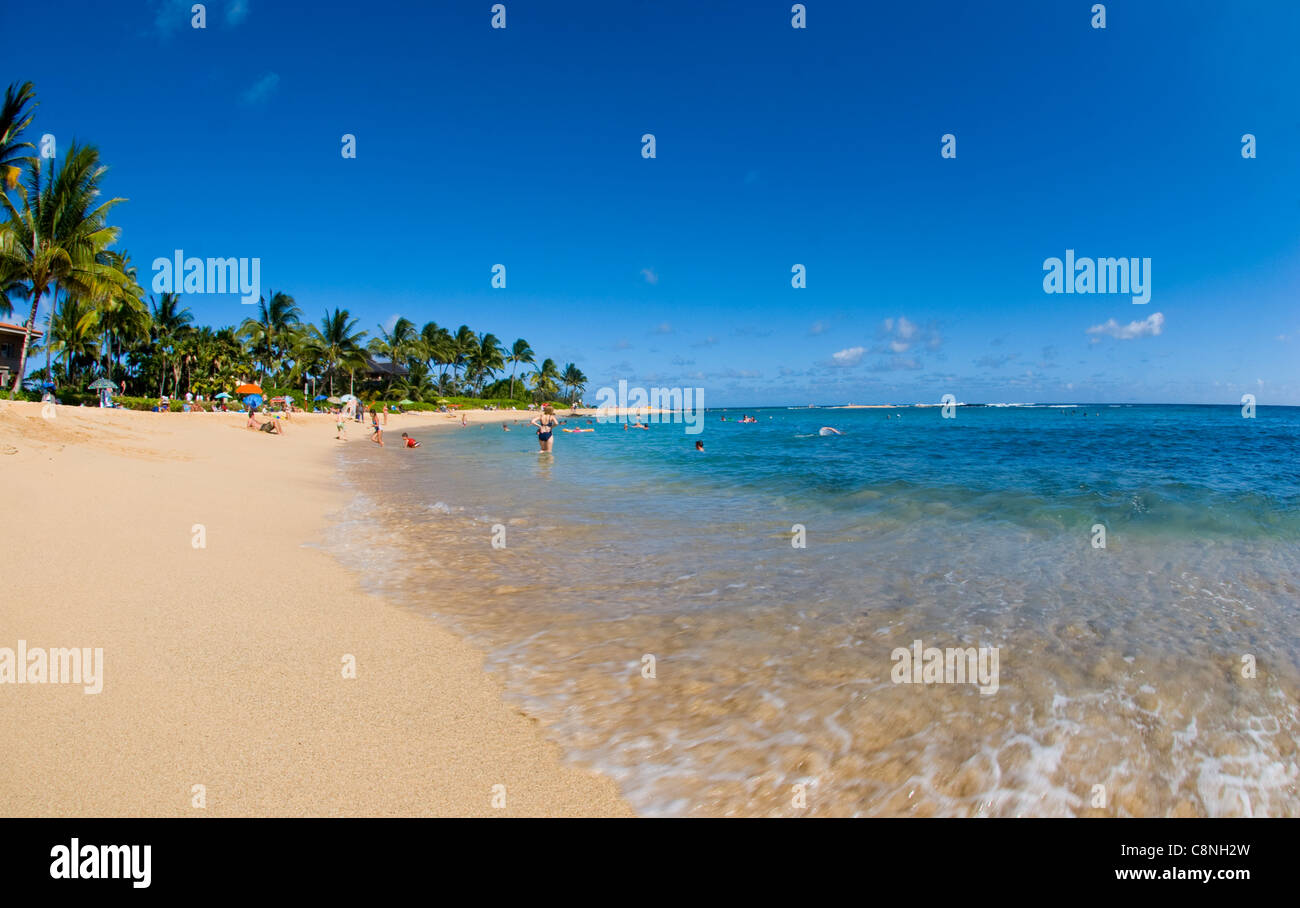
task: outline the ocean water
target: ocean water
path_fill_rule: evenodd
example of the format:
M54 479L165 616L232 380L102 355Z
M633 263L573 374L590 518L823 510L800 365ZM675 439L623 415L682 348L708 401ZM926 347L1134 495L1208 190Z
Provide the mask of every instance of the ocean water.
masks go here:
M525 423L418 432L421 449L346 445L338 458L355 499L332 534L331 549L375 590L463 633L485 649L512 699L539 721L572 759L612 775L636 810L646 815L1300 816L1300 469L1300 409L1261 407L1251 420L1236 407L1093 405L1082 407L962 407L948 420L936 409L755 409L758 423L737 424L741 411L709 411L699 436L667 423L643 432L600 423L592 434L557 434L554 456L541 456ZM998 649L996 692L971 683L897 683L895 655L918 640L928 647ZM494 527L504 527L505 548L493 548Z

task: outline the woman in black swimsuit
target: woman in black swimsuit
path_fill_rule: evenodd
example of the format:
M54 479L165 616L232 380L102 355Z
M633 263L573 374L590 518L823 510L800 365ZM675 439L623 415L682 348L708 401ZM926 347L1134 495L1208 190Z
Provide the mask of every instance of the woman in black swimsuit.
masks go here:
M544 406L541 416L531 421L532 425L537 426L537 433L541 452L551 452L553 443L553 431L558 422L554 414L553 408L549 406Z

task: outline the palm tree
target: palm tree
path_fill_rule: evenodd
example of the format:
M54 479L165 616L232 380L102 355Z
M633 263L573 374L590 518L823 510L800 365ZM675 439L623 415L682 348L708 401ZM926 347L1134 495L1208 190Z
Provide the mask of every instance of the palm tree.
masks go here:
M272 371L272 365L283 361L286 352L290 347L291 335L299 323L301 311L296 305L294 298L285 293L270 291L269 303L265 297L259 298L258 318L247 318L241 325L239 331L263 367L259 372L259 377L264 378Z
M395 389L409 399L416 402L431 402L437 397L438 391L431 379L429 367L423 362L418 360L412 362L406 375L396 383Z
M588 378L572 363L567 363L559 382L570 390L570 407L574 406L574 402L585 388Z
M554 399L558 394L558 388L557 383L560 377L556 364L548 357L532 375L533 393L536 400L543 402Z
M365 337L365 331L355 331L357 320L351 318L348 310L336 309L331 313L327 311L321 321L319 328L311 326L312 336L329 378L329 387L332 396L334 389L335 371L342 369L351 372L365 365L365 355L361 343Z
M402 316L394 322L393 330L387 331L379 324L380 334L371 338L366 350L372 355L380 357L395 365L407 365L407 361L413 358L422 343L421 335L417 334L415 324ZM392 390L395 374L390 371L388 375L388 390Z
M152 308L151 342L152 349L161 359L159 387L159 395L163 395L169 356L173 353L192 322L192 315L189 308L179 306L179 295L168 291L155 301L151 298ZM178 370L173 364L173 376L178 378Z
M99 349L96 338L98 311L80 295L72 294L66 299L53 320L44 346L48 354L57 354L62 361L63 373L71 385L77 385L84 368L93 363L98 357ZM47 379L51 375L47 368Z
M467 362L467 378L473 381L475 393L481 395L482 386L495 372L504 368L503 352L499 340L492 333L486 333L479 336Z
M454 342L450 332L431 321L424 325L420 333L422 352L427 362L440 367L440 383L445 383L447 367L455 361Z
M111 266L125 277L124 283L111 285L96 301L99 326L103 333L104 376L112 380L112 355L114 339L125 334L138 336L147 332L149 323L148 311L143 301L143 290L138 284L136 270L132 263L128 252L107 251L104 255Z
M16 188L21 172L21 166L27 163L29 159L22 151L35 148L31 143L19 141L19 137L31 123L33 118L31 107L34 97L34 84L27 81L20 86L15 83L7 87L3 102L0 106L0 174L6 191Z
M525 339L519 338L514 343L509 354L506 358L507 362L511 363L510 394L511 399L514 399L514 390L515 370L519 364L533 364L535 354Z
M459 370L467 364L478 345L478 339L467 325L461 325L452 339L452 364L454 378L459 382L460 378Z
M107 169L100 164L96 148L73 144L59 171L46 181L39 157L27 159L27 183L18 187L21 207L15 205L6 194L0 194L9 221L0 237L0 278L9 283L17 281L24 284L31 301L13 391L20 392L32 333L41 298L49 293L51 321L62 289L93 297L102 292L108 284L126 281L124 275L102 260L100 254L115 242L119 232L105 223L108 211L123 199L114 198L98 204L99 182Z

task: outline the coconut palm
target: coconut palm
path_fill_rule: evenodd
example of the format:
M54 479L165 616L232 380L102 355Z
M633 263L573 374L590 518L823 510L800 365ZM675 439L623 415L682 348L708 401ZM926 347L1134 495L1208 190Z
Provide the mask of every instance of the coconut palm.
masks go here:
M453 376L458 383L460 380L460 370L465 367L478 345L478 338L467 325L460 325L452 339L452 350L453 358L452 362Z
M510 390L510 398L514 400L514 385L516 368L521 364L533 364L535 355L526 340L519 338L513 344L510 352L505 358L507 362L511 363Z
M241 324L239 332L261 365L258 376L263 379L274 371L275 364L282 364L291 341L290 335L299 324L301 313L293 297L281 292L270 291L269 297L260 297L257 318L248 318Z
M428 366L422 361L416 360L411 363L407 374L396 382L394 390L415 402L432 402L440 393L432 380Z
M16 188L22 167L29 160L24 151L35 148L31 143L20 141L20 136L31 123L33 118L34 84L28 81L20 86L16 83L8 85L3 102L0 106L0 175L6 191Z
M391 331L379 326L380 334L371 338L366 350L373 356L378 357L396 365L408 366L408 362L421 352L422 339L413 322L400 316L395 322ZM388 376L388 390L392 390L393 382L396 377L391 371Z
M496 372L504 368L504 358L499 339L489 332L478 336L475 346L468 358L466 377L473 382L475 393L481 395L482 385Z
M78 385L83 372L98 358L99 347L96 341L98 313L92 304L79 295L73 293L67 297L52 322L44 346L48 354L56 355L60 360L63 374L69 383ZM51 374L47 366L47 377Z
M124 335L139 337L147 333L149 324L148 311L143 301L143 291L137 281L137 273L128 252L107 251L103 254L110 265L124 276L125 282L111 285L95 300L98 316L98 325L102 333L102 345L104 376L112 380L112 360L114 340Z
M27 158L26 185L18 185L19 206L5 194L0 194L9 222L0 235L0 278L9 283L22 282L31 300L13 391L20 392L32 333L41 298L49 294L51 321L62 289L94 298L109 284L126 281L124 275L102 260L101 254L115 242L119 231L106 223L107 214L122 198L98 202L100 181L107 168L100 164L97 150L93 147L73 144L58 171L47 178L39 158Z
M430 321L424 325L420 333L422 350L425 360L430 364L440 367L440 384L445 383L447 367L453 364L455 358L453 338L448 330L439 326L436 322Z
M170 358L172 362L174 380L178 377L179 371L175 366L174 357L178 345L190 327L192 316L189 309L180 305L178 293L164 293L156 301L151 297L152 310L151 315L150 346L152 352L160 358L159 396L165 392L165 380ZM174 395L177 389L173 387Z
M543 402L554 399L559 393L558 382L560 378L560 374L555 363L552 359L546 358L531 377L534 399Z
M570 391L569 399L571 408L584 389L588 379L573 363L567 363L559 379L560 383Z
M351 318L347 309L335 309L332 313L327 311L322 318L319 327L311 325L312 337L329 379L329 387L332 396L336 372L340 370L347 371L351 374L365 365L365 353L361 344L366 335L364 331L355 331L357 319Z

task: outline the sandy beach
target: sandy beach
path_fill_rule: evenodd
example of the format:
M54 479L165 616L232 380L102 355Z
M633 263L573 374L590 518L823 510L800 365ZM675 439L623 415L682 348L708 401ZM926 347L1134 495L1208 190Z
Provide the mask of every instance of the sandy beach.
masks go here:
M313 544L345 500L333 461L334 419L325 415L296 414L281 437L246 430L242 414L169 414L59 407L46 419L39 404L2 402L0 406L0 495L6 503L4 593L0 614L0 648L102 647L103 692L88 695L80 684L0 684L0 814L7 816L220 816L631 815L611 780L564 763L533 721L503 701L499 684L482 670L482 653L427 618L366 594L355 577ZM389 444L405 429L459 426L460 418L428 413L389 417ZM531 413L470 412L474 423L528 420ZM364 430L352 423L349 444L368 444ZM344 677L348 658L355 659L355 678Z

